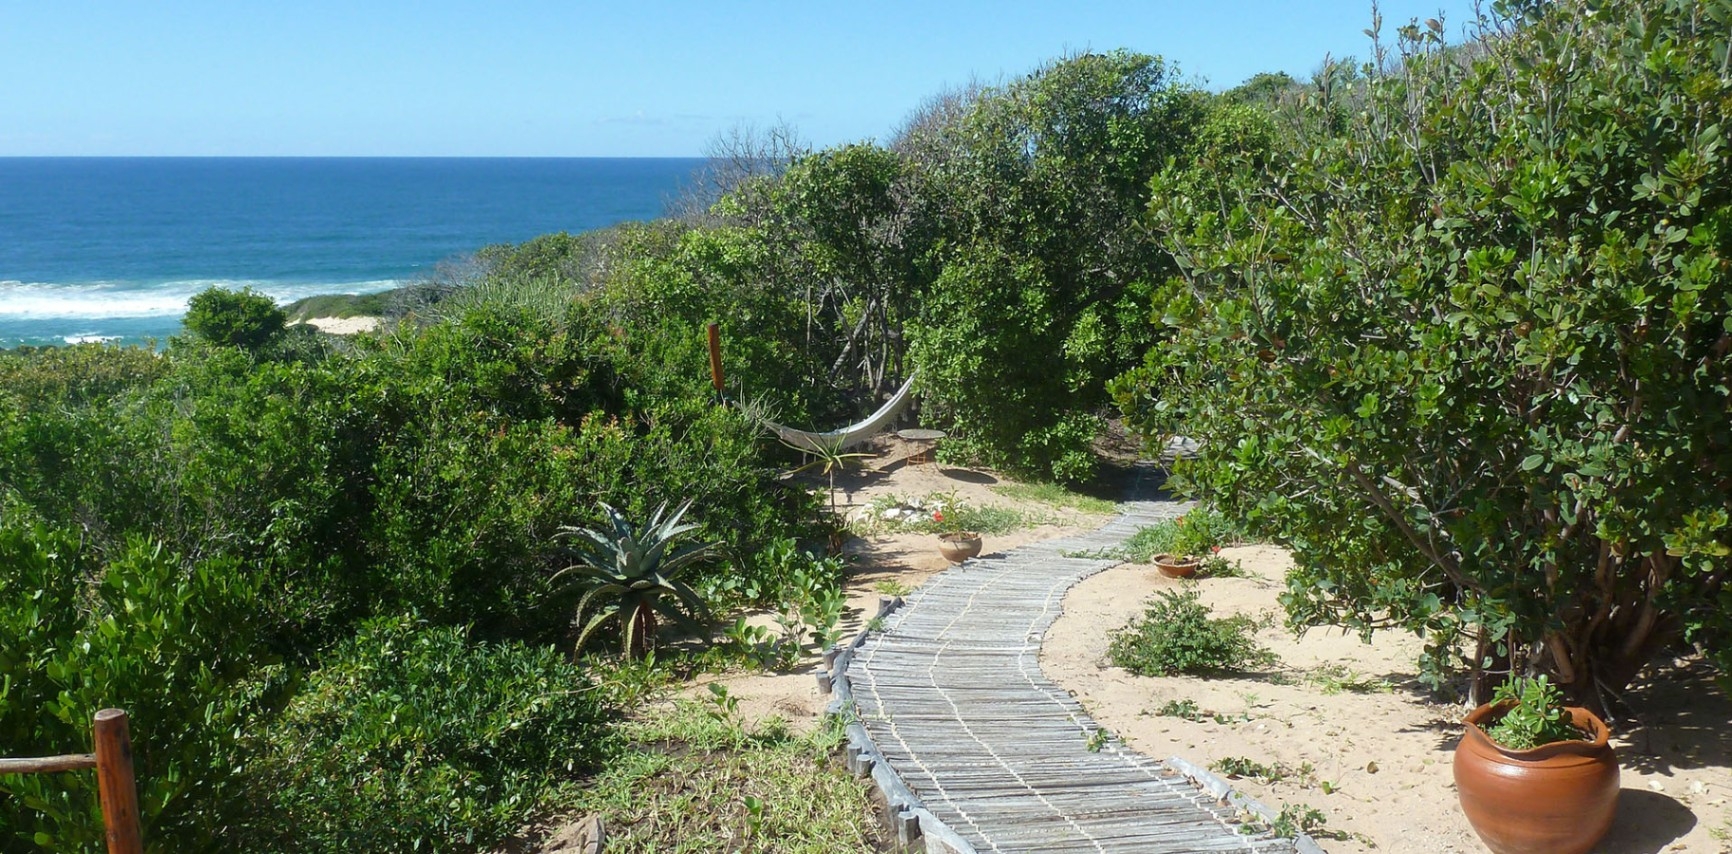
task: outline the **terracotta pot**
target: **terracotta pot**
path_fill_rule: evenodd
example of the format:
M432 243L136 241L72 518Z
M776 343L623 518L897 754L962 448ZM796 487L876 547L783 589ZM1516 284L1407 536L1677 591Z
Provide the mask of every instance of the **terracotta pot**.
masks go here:
M1189 578L1194 576L1202 561L1198 557L1180 556L1165 554L1161 554L1153 556L1153 562L1161 575L1170 578Z
M1481 727L1495 722L1511 703L1481 705L1465 718L1466 732L1455 753L1452 767L1463 811L1483 842L1496 854L1585 854L1604 836L1613 822L1620 789L1620 772L1605 723L1584 708L1568 708L1577 727L1592 734L1592 739L1553 743L1526 750L1509 750L1494 742Z
M978 556L982 548L982 539L980 534L973 532L959 532L939 535L939 548L944 557L952 563L960 563L968 559Z

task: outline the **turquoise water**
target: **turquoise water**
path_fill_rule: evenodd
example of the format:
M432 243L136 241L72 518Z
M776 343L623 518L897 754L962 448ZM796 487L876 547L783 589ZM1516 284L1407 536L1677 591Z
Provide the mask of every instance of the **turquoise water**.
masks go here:
M659 216L703 162L692 158L467 159L463 158L0 158L0 347L93 340L162 338L177 333L188 296L213 285L256 288L284 302L315 294L378 291L424 277L441 261L456 258L487 244L521 241L553 231L575 232Z

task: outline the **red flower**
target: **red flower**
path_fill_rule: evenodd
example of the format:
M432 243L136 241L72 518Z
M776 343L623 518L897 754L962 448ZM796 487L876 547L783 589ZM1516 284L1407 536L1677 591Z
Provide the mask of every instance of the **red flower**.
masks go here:
M933 514L933 518L935 522L943 522L943 516L941 511L935 511Z
M1211 551L1213 554L1217 554L1221 551L1221 547L1217 545L1215 546L1211 546Z

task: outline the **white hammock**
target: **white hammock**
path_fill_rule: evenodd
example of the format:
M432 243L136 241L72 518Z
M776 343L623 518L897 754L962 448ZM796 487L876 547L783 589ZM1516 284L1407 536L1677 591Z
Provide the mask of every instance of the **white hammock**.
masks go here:
M901 388L879 409L864 420L835 431L823 432L810 432L796 429L765 420L764 424L786 443L804 451L815 452L826 450L840 450L859 443L882 431L891 421L905 409L911 400L911 392L917 374L911 374Z

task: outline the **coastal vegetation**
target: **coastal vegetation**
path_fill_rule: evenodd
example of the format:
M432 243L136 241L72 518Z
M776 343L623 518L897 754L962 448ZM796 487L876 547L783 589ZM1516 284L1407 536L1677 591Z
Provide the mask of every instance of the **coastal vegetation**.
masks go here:
M1659 649L1680 644L1732 665L1732 405L1732 173L1724 148L1732 6L1712 0L1504 3L1467 46L1446 47L1441 23L1408 23L1365 64L1328 63L1307 83L1267 74L1218 95L1185 83L1162 59L1126 51L1068 56L1009 83L940 94L882 145L775 146L677 217L494 247L380 303L393 321L380 331L339 341L244 293L204 293L165 352L90 345L0 353L0 746L28 755L84 749L93 712L117 704L133 713L146 837L159 850L489 850L552 810L623 802L647 785L676 805L734 795L762 767L811 800L854 799L811 820L768 790L708 812L734 820L722 846L809 822L838 829L866 809L858 786L811 760L832 742L748 728L722 704L707 721L655 701L666 680L708 667L797 660L803 635L834 640L840 573L825 498L781 477L800 463L753 416L812 426L853 421L918 370L921 423L946 430L946 458L1072 483L1093 477L1102 425L1120 417L1157 447L1174 433L1201 440L1173 482L1225 513L1191 536L1262 536L1294 552L1286 606L1292 623L1425 632L1434 682L1532 669L1589 703L1621 689ZM559 572L577 563L559 531L635 529L678 501L706 555L667 583L668 601L626 602ZM85 852L101 837L88 779L0 775L0 849ZM1157 671L1248 667L1262 660L1241 636L1180 597L1164 604L1220 641L1207 650L1155 634L1155 613L1119 645ZM747 606L784 614L787 643L767 644L738 622L735 642L697 653L717 626L693 623L657 657L653 606L729 623ZM728 407L709 386L702 328L716 322L725 341ZM617 631L585 632L601 604ZM673 768L693 785L643 781Z

